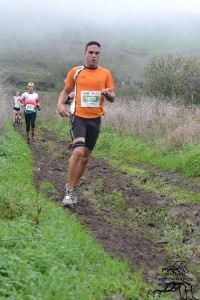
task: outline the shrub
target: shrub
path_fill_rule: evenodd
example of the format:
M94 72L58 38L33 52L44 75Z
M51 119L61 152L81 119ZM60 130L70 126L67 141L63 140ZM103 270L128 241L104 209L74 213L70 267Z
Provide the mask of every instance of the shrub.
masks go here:
M146 88L146 92L151 95L159 97L173 98L174 97L181 97L187 102L200 102L200 62L199 58L195 57L186 58L180 57L175 57L171 55L165 56L153 57L145 66Z

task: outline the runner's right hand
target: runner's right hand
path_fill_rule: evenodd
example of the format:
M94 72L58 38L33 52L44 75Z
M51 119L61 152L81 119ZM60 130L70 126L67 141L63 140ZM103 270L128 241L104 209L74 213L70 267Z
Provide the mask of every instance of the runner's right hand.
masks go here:
M67 110L65 105L60 103L60 104L57 105L58 112L61 117L70 117L70 112Z

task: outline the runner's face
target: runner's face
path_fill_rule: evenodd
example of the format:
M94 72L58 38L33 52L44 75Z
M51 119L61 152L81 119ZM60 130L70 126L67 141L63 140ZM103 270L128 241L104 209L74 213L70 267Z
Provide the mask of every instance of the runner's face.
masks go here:
M85 53L86 63L86 67L92 68L96 68L98 65L98 64L100 57L100 48L96 45L90 45L92 46L88 46L87 51Z
M28 91L29 93L33 93L34 87L35 86L28 86Z

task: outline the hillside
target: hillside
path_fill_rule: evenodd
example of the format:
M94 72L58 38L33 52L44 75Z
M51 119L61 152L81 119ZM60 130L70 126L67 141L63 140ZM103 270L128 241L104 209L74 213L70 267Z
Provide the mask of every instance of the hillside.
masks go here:
M40 20L35 27L25 26L24 28L21 23L13 32L13 27L6 23L4 18L0 22L1 27L0 32L0 77L5 79L9 77L9 81L14 84L23 85L29 80L37 81L39 89L46 88L60 88L69 69L74 65L83 64L85 43L90 40L97 40L101 42L102 46L102 53L101 64L105 66L111 70L116 81L120 84L124 81L133 84L144 80L144 64L152 57L158 55L163 55L171 53L175 55L190 56L198 56L200 52L199 38L200 36L199 32L200 24L199 19L193 15L182 15L178 16L164 17L159 16L154 19L138 21L140 20L119 20L113 23L101 25L101 30L96 23L92 28L87 22L76 24L76 25L68 20L61 20L57 23L45 23Z

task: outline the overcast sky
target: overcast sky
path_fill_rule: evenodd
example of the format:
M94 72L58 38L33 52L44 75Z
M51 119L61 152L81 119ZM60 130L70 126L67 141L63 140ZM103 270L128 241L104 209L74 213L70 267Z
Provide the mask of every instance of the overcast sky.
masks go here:
M53 15L57 15L69 17L73 16L74 21L81 18L87 20L97 18L103 22L120 18L126 19L126 16L132 16L136 17L140 15L146 16L160 13L165 14L186 12L200 15L200 0L28 0L0 0L0 6L1 16L4 10L5 11L20 13L21 18L20 21L23 21L23 14L41 13L46 15L46 19ZM30 23L35 21L30 18Z
M151 25L156 30L163 24L169 24L174 28L181 26L182 33L187 34L187 29L193 24L193 29L199 30L200 26L200 0L0 0L0 37L14 35L27 36L27 31L30 35L32 33L44 35L56 33L68 30L77 26L78 31L85 30L90 33L90 29L98 29L98 32L103 32L111 34L113 29L117 30L125 28L134 28L137 33L136 26L150 29ZM188 13L188 16L183 15Z

